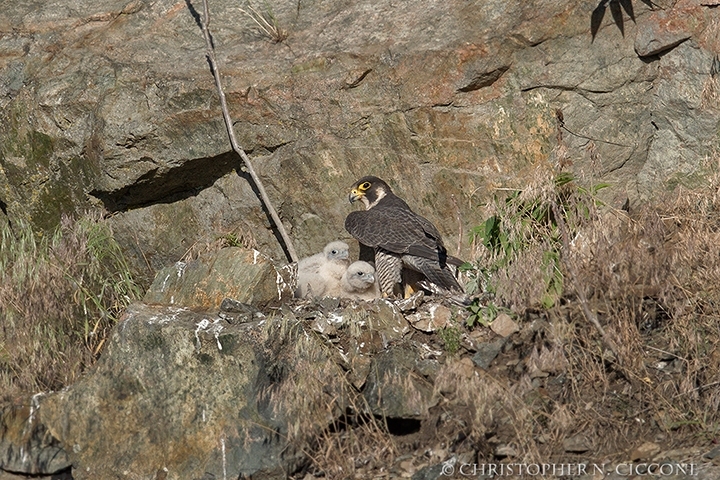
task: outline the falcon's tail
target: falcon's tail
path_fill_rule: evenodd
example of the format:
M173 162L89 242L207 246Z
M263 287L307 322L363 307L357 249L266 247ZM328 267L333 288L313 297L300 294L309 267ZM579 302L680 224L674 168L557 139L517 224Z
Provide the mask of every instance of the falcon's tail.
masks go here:
M451 265L458 267L464 263L465 263L463 260L457 257L448 254L446 258L446 262Z
M447 291L457 293L464 293L463 287L459 284L452 271L447 265L441 266L438 261L416 256L405 255L402 260L408 267L423 274L428 281Z

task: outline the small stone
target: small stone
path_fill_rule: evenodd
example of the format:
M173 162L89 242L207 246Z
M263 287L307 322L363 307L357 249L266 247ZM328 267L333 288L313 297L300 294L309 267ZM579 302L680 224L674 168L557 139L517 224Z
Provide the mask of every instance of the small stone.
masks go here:
M535 367L534 369L533 367L529 373L529 376L531 379L546 378L550 375L546 372L539 369Z
M661 451L661 447L653 442L646 442L641 445L632 451L630 457L631 461L650 460Z
M348 373L348 380L359 390L363 387L367 379L367 377L370 371L371 359L364 355L358 354L353 357L350 364L350 370Z
M424 292L421 290L411 296L407 298L402 300L398 300L395 304L403 313L413 310L415 310L421 306L424 300Z
M520 330L517 323L512 320L508 314L504 313L500 313L490 325L491 330L497 334L503 337L507 337Z
M368 308L374 314L368 317L369 323L369 328L379 333L383 341L384 346L391 342L399 340L412 329L408 322L395 305L390 302L384 301L379 301Z
M438 464L436 465L428 466L418 471L412 476L412 480L438 480L444 478L448 478L444 475L445 469L445 464Z
M715 465L720 465L720 446L714 448L705 454L703 455L703 459L709 460L710 461Z
M582 435L576 435L563 440L563 447L565 452L574 453L580 453L587 452L590 448L588 440Z
M474 376L476 372L475 370L475 366L473 362L470 358L465 357L458 361L457 365L458 365L457 373L464 378L470 378Z
M315 331L324 335L337 335L337 329L336 325L323 315L318 315L310 324L310 328Z
M507 457L516 457L517 453L515 449L511 446L507 445L499 445L496 449L495 456L500 458Z
M449 323L452 313L449 308L439 304L432 304L427 311L415 313L407 316L407 320L413 325L413 327L424 332L429 333L445 328Z
M498 339L492 342L481 343L477 345L477 351L472 358L473 363L482 369L487 370L492 362L501 351L506 340L503 337L502 339Z

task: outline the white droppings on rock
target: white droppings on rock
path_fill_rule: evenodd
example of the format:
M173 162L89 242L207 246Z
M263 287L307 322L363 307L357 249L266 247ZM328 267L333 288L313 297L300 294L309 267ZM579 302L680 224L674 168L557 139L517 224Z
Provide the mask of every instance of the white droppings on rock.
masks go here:
M164 292L166 290L168 279L169 281L170 276L169 272L164 279L161 286L160 291Z
M180 313L186 311L186 308L168 307L168 314L164 315L154 315L149 318L146 322L149 324L159 324L161 325L177 320Z
M201 343L199 337L199 333L202 331L206 331L213 334L217 342L218 350L222 351L222 345L219 340L219 336L221 331L223 330L223 326L220 324L221 318L218 317L211 322L209 319L203 319L197 323L197 327L195 331L196 342L196 346L199 351L201 348Z
M221 437L222 462L223 472L223 480L227 480L227 467L226 454L225 439Z
M178 261L180 262L176 262L175 266L177 271L177 278L181 278L187 266L187 262Z

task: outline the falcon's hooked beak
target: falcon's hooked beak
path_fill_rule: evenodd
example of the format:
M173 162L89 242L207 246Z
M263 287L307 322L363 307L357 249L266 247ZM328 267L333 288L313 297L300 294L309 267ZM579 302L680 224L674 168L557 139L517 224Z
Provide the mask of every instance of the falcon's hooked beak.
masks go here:
M348 197L350 203L352 203L358 200L359 200L365 196L364 192L362 192L357 189L352 189Z

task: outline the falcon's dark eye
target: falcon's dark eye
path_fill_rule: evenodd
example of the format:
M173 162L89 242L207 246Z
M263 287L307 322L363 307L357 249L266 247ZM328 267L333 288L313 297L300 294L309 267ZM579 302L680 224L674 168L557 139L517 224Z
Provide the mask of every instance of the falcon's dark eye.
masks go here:
M369 182L365 182L359 186L360 189L364 191L369 189L371 187L371 183Z

